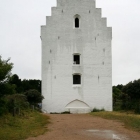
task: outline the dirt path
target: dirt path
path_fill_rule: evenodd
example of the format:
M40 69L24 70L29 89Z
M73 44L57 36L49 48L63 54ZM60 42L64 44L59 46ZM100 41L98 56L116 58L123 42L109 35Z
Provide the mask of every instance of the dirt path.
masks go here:
M140 140L140 133L125 129L124 125L122 123L110 120L106 120L98 117L94 117L88 114L63 114L65 115L57 114L48 114L49 117L50 115L51 121L51 122L48 127L49 131L43 135L39 136L35 138L29 138L26 140Z

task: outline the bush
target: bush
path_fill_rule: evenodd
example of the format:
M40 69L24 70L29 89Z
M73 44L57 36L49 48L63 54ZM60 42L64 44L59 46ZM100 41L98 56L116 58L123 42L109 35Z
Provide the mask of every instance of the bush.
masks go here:
M95 108L91 111L94 112L98 112L105 111L105 109L104 108L100 109Z
M64 111L66 112L61 112L61 114L71 114L70 111Z
M1 116L7 112L6 103L4 99L0 99L0 116Z
M140 103L138 101L135 105L134 111L136 114L140 114Z
M34 89L32 89L27 91L23 94L26 95L27 99L30 104L31 105L38 106L38 103L41 103L44 98L41 94L41 93Z
M28 108L29 107L29 103L28 103L25 95L21 94L12 94L14 95L9 95L5 97L6 105L7 108L9 112L13 114L14 117L15 115L16 114L20 114L20 111Z

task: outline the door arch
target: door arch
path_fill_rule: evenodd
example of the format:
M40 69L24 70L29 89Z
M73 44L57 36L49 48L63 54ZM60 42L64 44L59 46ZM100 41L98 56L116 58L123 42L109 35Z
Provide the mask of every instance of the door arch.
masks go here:
M66 105L66 108L89 108L89 105L84 102L77 99L72 101Z

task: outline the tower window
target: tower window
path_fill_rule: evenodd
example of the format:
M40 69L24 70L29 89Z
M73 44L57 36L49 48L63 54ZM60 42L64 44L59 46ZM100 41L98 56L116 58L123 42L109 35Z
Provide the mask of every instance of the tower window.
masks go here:
M77 16L75 19L75 28L79 28L79 18Z
M80 17L77 13L74 17L74 28L79 28L80 26Z
M81 84L81 75L77 74L73 75L73 82L74 86L76 84Z
M78 54L74 54L73 57L73 64L79 65L80 63L80 55Z

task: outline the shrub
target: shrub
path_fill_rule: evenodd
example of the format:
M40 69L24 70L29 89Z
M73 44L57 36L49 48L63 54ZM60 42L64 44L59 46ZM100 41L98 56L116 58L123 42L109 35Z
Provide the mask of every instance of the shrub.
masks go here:
M105 111L105 109L104 108L100 109L95 108L91 111L94 112L98 112Z
M41 94L41 93L34 89L33 89L26 91L24 94L26 95L28 102L32 105L38 106L38 103L41 103L44 98Z
M0 99L0 116L1 116L5 113L7 112L6 103L4 99Z

